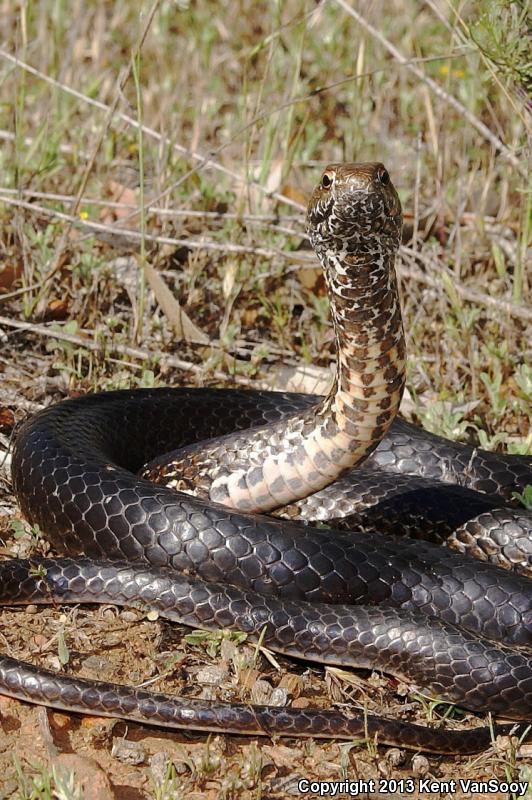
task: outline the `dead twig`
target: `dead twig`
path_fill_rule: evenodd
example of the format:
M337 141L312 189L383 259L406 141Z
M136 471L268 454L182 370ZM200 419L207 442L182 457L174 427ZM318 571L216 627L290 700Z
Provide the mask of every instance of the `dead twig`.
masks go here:
M210 372L203 367L168 354L162 354L158 351L154 352L145 349L117 343L111 339L102 341L96 332L87 332L86 336L75 335L45 325L17 320L6 317L0 315L0 325L31 333L40 336L67 342L94 352L113 353L144 362L157 360L160 364L203 376L208 375L225 383L231 381L238 385L249 386L253 383L252 379L240 376L232 375L218 371Z
M303 252L294 252L271 248L266 248L191 239L180 239L156 235L144 234L143 238L147 241L165 245L182 246L192 249L199 249L238 254L248 254L270 258L280 257L293 261L307 262L316 259ZM87 229L96 235L103 234L113 237L115 246L120 246L120 242L126 243L139 242L143 236L140 231L95 222L41 206L14 198L3 196L0 200L9 205L24 208L34 213L47 217L66 221L77 227ZM305 238L307 234L301 233L301 237Z
M413 280L417 282L441 291L442 285L441 278L426 273L415 267L413 261L419 260L431 271L446 274L458 296L469 302L485 307L487 313L492 311L499 319L502 312L512 317L528 322L532 322L532 309L522 305L518 305L509 300L492 297L484 293L466 286L458 280L456 274L452 272L442 265L435 265L424 254L407 247L403 246L399 249L402 255L408 257L409 265L399 262L397 267L399 275Z
M263 214L251 214L223 211L212 211L197 209L182 208L172 209L149 205L145 212L150 216L168 218L192 218L218 221L235 220L262 226L289 235L301 236L301 231L279 225L279 222L294 222L303 226L305 222L303 215ZM8 187L0 186L0 201L5 197L28 197L55 202L72 203L74 199L73 195L24 189L13 189ZM107 199L83 196L80 204L112 209L129 211L137 215L140 210L139 206L135 204Z

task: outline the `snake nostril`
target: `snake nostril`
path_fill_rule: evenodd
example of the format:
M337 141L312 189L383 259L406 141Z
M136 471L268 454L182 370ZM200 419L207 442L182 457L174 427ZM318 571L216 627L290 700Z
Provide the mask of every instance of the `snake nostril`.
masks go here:
M331 177L328 173L324 173L321 183L322 188L327 189L328 189L332 186L332 182L333 182Z
M380 181L382 185L389 185L390 181L390 177L388 172L386 172L388 171L384 169L380 171L378 176Z

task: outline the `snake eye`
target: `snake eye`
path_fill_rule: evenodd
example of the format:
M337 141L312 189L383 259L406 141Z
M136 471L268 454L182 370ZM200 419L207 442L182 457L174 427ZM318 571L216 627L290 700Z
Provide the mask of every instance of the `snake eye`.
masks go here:
M332 186L332 182L333 182L331 177L328 173L324 173L321 183L322 188L326 189L326 190L330 188Z
M388 185L390 182L390 177L388 172L384 169L380 171L378 176L380 181L382 185Z

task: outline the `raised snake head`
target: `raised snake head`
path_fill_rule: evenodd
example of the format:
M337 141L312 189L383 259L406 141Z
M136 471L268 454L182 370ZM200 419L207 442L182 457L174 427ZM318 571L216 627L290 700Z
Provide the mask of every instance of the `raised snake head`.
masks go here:
M381 255L394 255L399 245L402 226L401 203L383 163L365 163L330 164L324 171L320 183L316 186L309 202L307 216L307 227L312 244L320 258L328 260L340 256L352 255L364 260Z

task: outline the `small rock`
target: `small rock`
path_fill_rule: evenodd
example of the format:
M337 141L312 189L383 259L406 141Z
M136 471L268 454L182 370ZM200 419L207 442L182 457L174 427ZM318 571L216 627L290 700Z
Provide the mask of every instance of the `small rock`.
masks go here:
M406 761L405 751L396 748L392 748L386 752L378 764L378 769L380 773L386 777L389 777L397 767L402 765Z
M123 721L111 718L92 716L82 716L80 724L80 729L86 737L87 741L89 741L93 747L109 749L113 736L113 732L118 738L122 733L119 727L122 722L123 728L123 735L125 736L127 732L127 727Z
M86 658L81 662L83 667L91 671L99 673L107 673L111 671L112 666L110 662L102 656L96 655L91 655Z
M422 777L428 774L430 767L429 762L425 756L419 755L415 755L412 759L411 766L413 775L416 777Z
M54 729L63 731L68 730L71 726L72 722L72 718L70 715L56 711L49 711L49 720L50 724Z
M127 609L122 611L120 615L123 621L128 623L137 622L139 619L139 614L131 610Z
M405 763L406 759L406 755L405 751L397 748L392 748L387 752L386 757L391 766L397 767Z
M283 707L288 704L289 694L288 688L284 687L275 687L271 693L269 701L270 705L278 707Z
M0 789L0 800L8 800L14 796L16 796L17 789L21 788L18 780L10 779L6 780L4 779L3 783Z
M157 784L162 784L165 779L168 768L171 759L165 751L158 751L149 760L150 769Z
M257 679L251 688L251 703L261 705L270 704L270 699L273 693L273 689L269 682L262 679Z
M196 672L196 679L199 684L204 685L219 685L228 679L228 672L226 668L215 665L208 665L201 668Z
M54 655L50 655L46 657L46 666L54 671L59 672L62 670L63 666L58 656Z
M114 738L111 753L111 755L122 763L136 766L144 763L146 757L146 753L138 743L119 738Z

